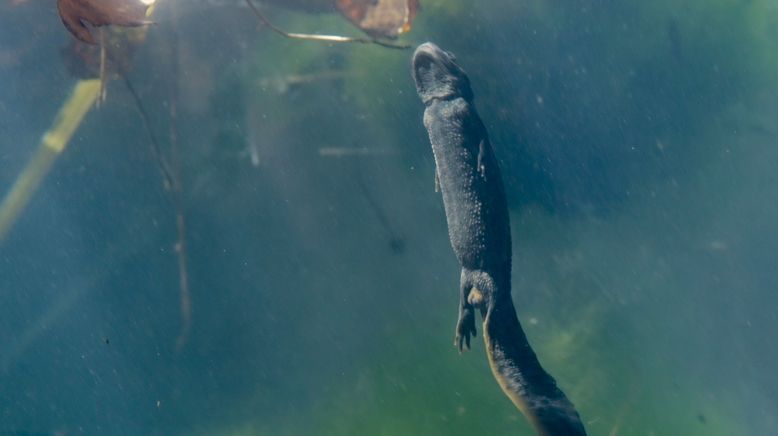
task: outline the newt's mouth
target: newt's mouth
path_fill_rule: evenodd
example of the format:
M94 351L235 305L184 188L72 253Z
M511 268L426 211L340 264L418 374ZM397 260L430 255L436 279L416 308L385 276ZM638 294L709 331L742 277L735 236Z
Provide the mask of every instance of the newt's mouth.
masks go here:
M436 63L441 65L446 62L454 63L455 58L452 54L442 49L433 43L427 42L418 46L413 55L413 60L414 70L417 70L417 66L423 63Z
M412 63L412 70L418 93L422 100L426 103L434 99L446 99L461 97L468 99L472 98L472 93L467 76L463 70L456 62L454 55L441 49L435 44L428 42L419 46L414 53Z

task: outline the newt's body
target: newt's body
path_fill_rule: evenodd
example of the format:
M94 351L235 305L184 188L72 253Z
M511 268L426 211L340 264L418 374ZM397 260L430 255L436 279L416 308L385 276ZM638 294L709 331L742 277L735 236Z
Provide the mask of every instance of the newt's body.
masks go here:
M459 318L456 329L455 345L461 350L469 345L471 335L475 335L475 308L479 309L484 319L483 325L486 350L493 373L505 393L533 424L540 434L552 436L571 436L586 435L576 409L558 387L554 379L542 368L521 327L510 295L511 244L509 219L504 189L498 165L490 145L486 129L476 111L468 77L456 63L453 56L429 42L418 47L413 58L413 72L418 94L426 106L424 124L428 131L436 163L436 177L442 193L452 247L462 267L461 276Z

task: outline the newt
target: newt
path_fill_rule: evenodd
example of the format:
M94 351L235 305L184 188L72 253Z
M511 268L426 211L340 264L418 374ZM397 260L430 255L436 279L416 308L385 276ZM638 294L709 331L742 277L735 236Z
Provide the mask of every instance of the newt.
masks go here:
M499 165L491 146L486 128L477 112L469 79L452 54L431 43L419 45L413 56L412 73L418 94L425 106L423 121L429 136L435 160L436 184L442 194L450 241L461 268L459 315L455 333L455 347L469 349L471 336L476 336L475 311L480 311L483 319L483 332L488 360L494 376L504 392L542 436L577 436L586 434L580 417L572 403L558 386L554 378L543 369L520 324L511 296L511 259L512 249L508 208Z

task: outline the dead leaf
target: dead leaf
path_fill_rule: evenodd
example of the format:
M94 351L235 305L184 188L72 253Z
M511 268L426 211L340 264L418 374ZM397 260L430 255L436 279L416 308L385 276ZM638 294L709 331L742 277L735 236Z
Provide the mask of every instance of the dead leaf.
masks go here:
M146 11L150 5L140 0L57 0L59 13L65 27L79 40L93 44L97 43L86 24L96 27L107 25L132 26L140 26L150 23L146 18Z
M337 7L343 15L368 34L374 37L393 38L410 30L412 22L419 8L419 0L337 0Z

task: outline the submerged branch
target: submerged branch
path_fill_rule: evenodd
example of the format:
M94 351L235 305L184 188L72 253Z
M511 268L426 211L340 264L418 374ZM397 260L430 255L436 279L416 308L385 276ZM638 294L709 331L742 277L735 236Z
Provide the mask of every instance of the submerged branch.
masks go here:
M273 24L269 19L265 17L253 3L252 0L245 0L247 4L258 19L273 31L287 38L335 43L351 43L374 44L389 48L398 49L408 49L411 45L401 44L397 44L373 38L369 38L347 37L335 35L323 35L313 34L291 33L287 32Z
M100 90L100 94L98 100L98 105L104 104L107 97L107 54L105 32L103 28L99 28L100 62L99 68Z
M123 80L126 87L134 100L136 108L138 111L145 130L147 133L151 147L152 153L163 178L164 184L166 190L172 190L175 184L169 163L162 152L160 145L151 127L150 118L140 98L128 77L124 72L118 72Z
M189 288L187 253L186 226L183 211L179 202L176 216L177 234L176 255L177 253L179 276L179 290L181 323L181 327L179 335L176 341L176 350L181 351L188 341L192 323L192 309L191 294ZM176 195L180 198L180 192Z
M177 119L178 87L175 83L171 88L169 111L169 126L170 150L173 185L172 193L176 212L177 239L176 252L178 260L181 327L176 343L176 351L181 351L188 341L192 323L192 304L189 286L188 266L187 257L186 224L184 211L178 136ZM172 10L172 34L170 40L170 45L172 50L171 59L172 77L179 77L179 64L177 30L177 10L174 4Z
M181 325L175 347L176 351L181 351L188 341L192 323L192 303L189 285L187 240L186 239L186 224L183 201L183 190L181 178L177 122L177 88L173 85L169 108L169 142L170 146L169 159L165 155L151 124L151 119L140 97L128 76L120 68L118 74L122 79L133 100L147 134L153 156L156 162L164 183L165 190L169 192L175 213L176 225L176 241L174 247L177 259L177 265L179 280L179 304L181 320ZM171 38L173 78L178 76L178 64L176 32L174 28Z

